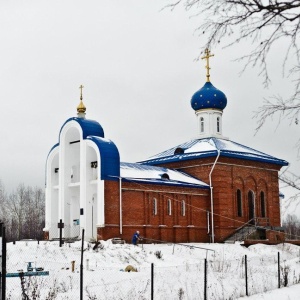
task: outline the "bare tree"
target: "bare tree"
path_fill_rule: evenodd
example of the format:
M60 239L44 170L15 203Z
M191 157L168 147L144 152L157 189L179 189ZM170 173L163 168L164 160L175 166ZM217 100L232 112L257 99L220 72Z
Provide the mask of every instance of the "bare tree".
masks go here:
M264 101L263 105L259 108L255 115L258 120L257 131L261 128L267 119L272 117L277 113L281 117L286 116L291 117L297 124L300 107L300 93L299 50L298 45L299 41L300 19L300 0L289 1L275 0L177 0L168 5L169 8L173 9L181 4L195 16L199 17L199 25L198 29L201 34L206 35L206 42L202 48L210 48L217 44L221 44L225 47L232 46L236 46L239 42L246 41L250 42L249 52L236 59L239 61L245 61L243 70L250 66L259 66L259 74L263 76L263 81L265 86L269 85L270 79L267 60L270 50L278 45L277 42L285 40L286 50L281 53L284 73L294 82L295 88L287 99L277 96L271 98ZM289 55L295 57L295 64L286 66Z
M6 209L5 205L6 201L6 196L5 189L3 185L1 179L0 182L0 221L5 222L6 218Z
M281 183L281 189L285 189L285 188L289 187L293 188L293 193L288 199L285 203L286 207L292 206L294 210L298 210L300 206L299 198L300 196L300 177L292 172L287 168L279 175L279 179Z
M26 207L26 218L27 222L26 223L26 228L27 230L26 234L28 238L41 239L43 238L43 233L42 228L44 227L45 211L45 198L44 193L42 189L37 187L33 189L28 187L28 199Z
M44 205L45 207L45 196L43 190L39 188L33 188L29 186L26 187L22 184L20 184L15 191L14 191L6 198L4 202L5 214L5 223L7 231L8 240L18 240L26 238L35 239L43 239L43 232L42 230L44 226L45 212Z
M300 238L300 221L295 215L291 215L289 214L283 224L284 228L285 228L285 232L287 236L287 239L293 240L298 239Z
M268 59L271 49L274 49L280 42L284 41L285 47L281 52L281 56L283 75L288 77L290 81L294 83L294 89L292 89L290 95L285 98L281 96L274 96L264 100L262 104L255 113L254 117L257 119L257 125L256 132L263 126L268 119L278 116L279 123L284 118L290 118L290 122L295 122L297 125L299 121L300 103L300 60L299 43L300 21L300 0L289 1L279 0L173 0L167 7L173 9L181 5L191 12L193 16L198 17L199 23L198 32L206 38L201 39L207 41L202 45L203 49L219 45L223 47L236 47L238 43L245 41L249 43L248 51L236 60L244 62L242 72L248 67L259 67L259 75L262 76L264 85L268 86L270 79L268 65ZM296 199L300 192L300 177L286 170L279 178L286 185L293 187L299 192L294 196ZM297 146L300 152L300 139ZM292 57L292 61L288 58Z
M281 173L279 177L279 178L283 184L282 188L287 187L292 187L297 190L297 195L299 195L300 193L300 177L297 175L287 170L286 171Z
M13 235L14 239L20 240L22 238L24 227L25 220L25 216L24 212L26 200L25 201L26 192L24 184L20 184L17 188L16 192L11 193L8 200L7 205L8 211L12 221L12 227L14 227L15 232L13 232ZM17 224L17 226L14 225Z

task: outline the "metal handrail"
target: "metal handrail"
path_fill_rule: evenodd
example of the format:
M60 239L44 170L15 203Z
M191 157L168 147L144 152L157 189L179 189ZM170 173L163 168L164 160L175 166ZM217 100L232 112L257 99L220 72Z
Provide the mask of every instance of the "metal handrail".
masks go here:
M244 239L258 228L264 228L270 224L269 218L260 217L256 217L249 220L241 226L238 228L231 234L224 239L224 241L228 240L234 236L235 234L236 236L233 240L233 241L242 240L240 239L244 240ZM249 226L248 230L244 231L242 229L246 227ZM259 225L262 223L263 223L263 225ZM240 231L240 235L239 233Z
M252 225L251 223L254 221L255 223L255 219L254 218L249 220L248 221L238 228L231 234L224 239L224 241L228 240L229 239L236 234L245 227L251 224ZM235 242L238 239L234 239Z
M256 217L255 220L255 224L256 226L260 226L261 221L265 222L267 224L264 226L269 226L270 222L269 218L263 217Z

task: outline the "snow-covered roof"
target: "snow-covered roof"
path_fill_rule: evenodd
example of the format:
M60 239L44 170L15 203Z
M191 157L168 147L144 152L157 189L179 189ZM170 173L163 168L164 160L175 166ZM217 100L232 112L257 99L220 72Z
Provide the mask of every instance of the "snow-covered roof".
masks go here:
M140 163L153 165L158 164L169 162L174 162L193 159L208 157L213 157L217 156L219 150L220 152L220 156L227 157L238 158L247 160L258 161L262 162L271 163L283 166L287 166L288 162L284 160L280 159L232 141L213 137L209 137L211 138L195 139L190 141L179 145L155 155Z
M167 185L185 187L192 187L208 189L210 185L208 185L202 181L195 178L183 172L162 167L157 167L148 165L144 165L139 163L128 163L120 162L120 175L123 181L134 182L146 183L153 184Z

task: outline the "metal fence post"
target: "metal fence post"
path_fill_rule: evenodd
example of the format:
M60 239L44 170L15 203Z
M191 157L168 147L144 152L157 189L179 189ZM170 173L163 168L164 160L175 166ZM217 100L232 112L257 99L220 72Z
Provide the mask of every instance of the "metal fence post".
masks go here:
M248 296L248 283L247 268L247 255L245 255L245 278L246 292L246 296Z
M4 223L0 222L0 299L2 300L2 228L3 224Z
M80 300L83 300L83 254L84 248L83 250L84 246L84 229L82 229L82 239L81 256L80 273Z
M59 224L58 222L59 234L59 247L62 247L63 242L62 239L62 231L64 227L64 222L63 224L62 220L61 218Z
M280 254L278 251L278 288L280 288Z
M1 300L5 300L6 298L6 241L5 228L3 225L1 230L2 234L2 258L1 279Z
M207 260L205 257L204 262L204 300L207 300Z
M155 299L154 298L154 265L155 264L151 263L151 300Z

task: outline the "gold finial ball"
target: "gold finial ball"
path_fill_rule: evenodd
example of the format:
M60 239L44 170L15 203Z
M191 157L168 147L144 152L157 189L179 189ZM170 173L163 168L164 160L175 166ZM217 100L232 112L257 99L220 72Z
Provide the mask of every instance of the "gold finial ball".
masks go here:
M77 112L80 113L85 113L86 112L86 108L81 99L79 106L78 104L77 108Z
M82 99L83 101L82 90L85 87L82 85L80 85L79 89L81 90L80 93L80 102L78 106L77 107L77 112L80 113L85 113L86 111L86 109L85 104L84 106Z

